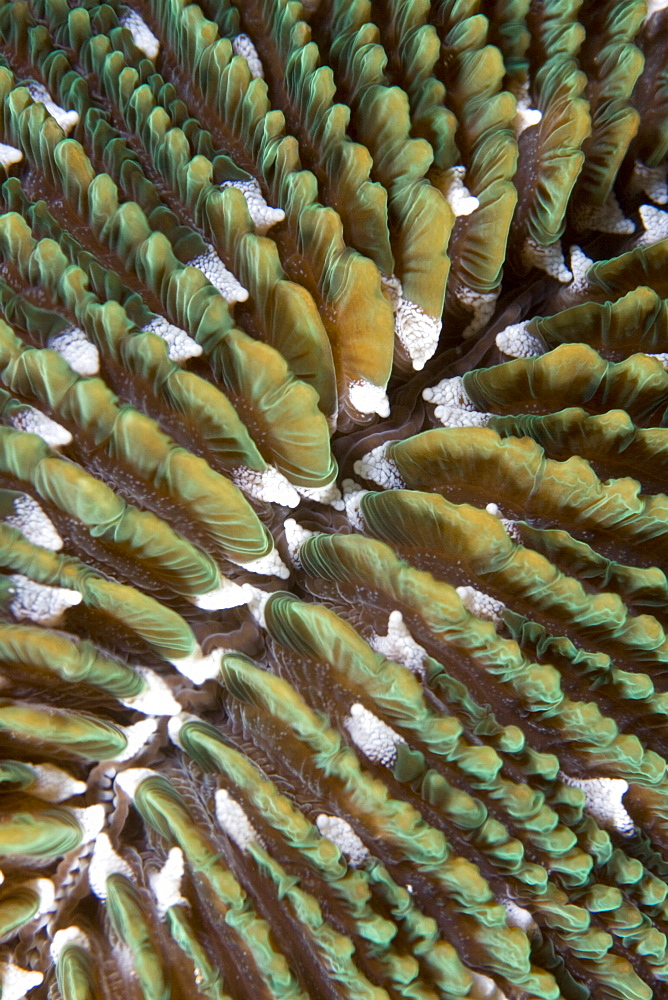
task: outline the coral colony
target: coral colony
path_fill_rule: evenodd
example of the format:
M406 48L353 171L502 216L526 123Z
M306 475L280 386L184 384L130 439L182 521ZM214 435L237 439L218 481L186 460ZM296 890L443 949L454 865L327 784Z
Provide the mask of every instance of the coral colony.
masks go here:
M660 0L155 0L126 5L85 0L0 0L0 1000L646 1000L668 998L668 579L668 285L668 5Z

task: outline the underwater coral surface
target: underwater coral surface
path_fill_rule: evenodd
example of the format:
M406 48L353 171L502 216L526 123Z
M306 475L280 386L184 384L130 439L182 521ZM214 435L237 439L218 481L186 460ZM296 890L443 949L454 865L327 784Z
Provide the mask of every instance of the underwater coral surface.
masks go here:
M174 0L98 3L90 0L0 1L0 1000L650 1000L668 996L668 579L668 182L668 6L660 0Z

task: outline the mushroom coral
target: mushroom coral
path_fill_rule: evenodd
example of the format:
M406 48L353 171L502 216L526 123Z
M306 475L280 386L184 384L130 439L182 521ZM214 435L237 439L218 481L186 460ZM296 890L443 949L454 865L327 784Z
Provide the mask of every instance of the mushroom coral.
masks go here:
M668 995L668 580L668 214L668 7L660 0L178 0L110 0L0 0L0 995L3 1000L486 1000L645 1000Z

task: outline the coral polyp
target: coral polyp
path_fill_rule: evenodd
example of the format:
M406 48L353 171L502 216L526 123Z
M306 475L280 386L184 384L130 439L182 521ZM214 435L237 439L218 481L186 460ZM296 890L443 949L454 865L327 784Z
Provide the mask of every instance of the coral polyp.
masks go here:
M180 0L96 3L92 0L0 0L0 994L2 1000L594 1000L648 1000L668 996L668 638L668 277L668 7L660 0Z

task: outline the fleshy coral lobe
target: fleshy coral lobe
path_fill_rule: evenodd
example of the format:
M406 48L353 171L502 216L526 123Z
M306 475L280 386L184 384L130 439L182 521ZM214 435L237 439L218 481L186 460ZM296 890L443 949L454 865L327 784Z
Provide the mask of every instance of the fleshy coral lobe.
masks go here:
M0 997L10 1000L546 1000L649 1000L668 995L667 543L668 537L668 8L659 0L201 0L110 0L0 0Z

